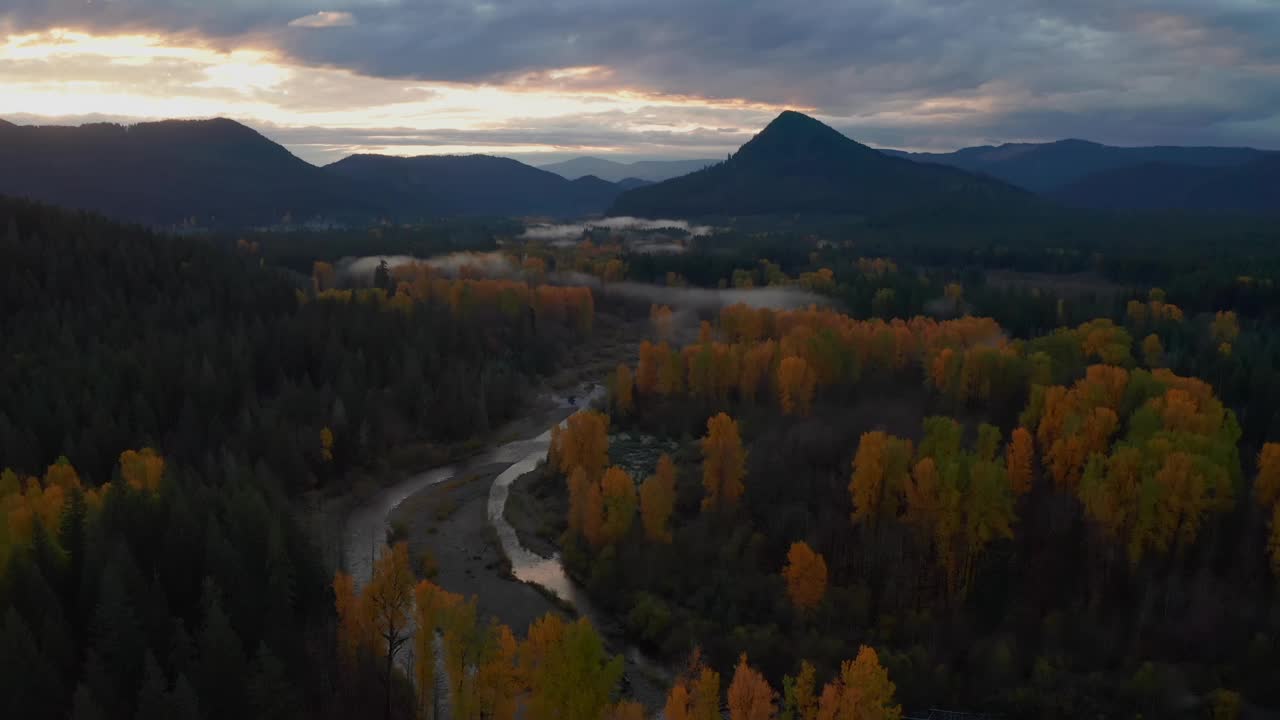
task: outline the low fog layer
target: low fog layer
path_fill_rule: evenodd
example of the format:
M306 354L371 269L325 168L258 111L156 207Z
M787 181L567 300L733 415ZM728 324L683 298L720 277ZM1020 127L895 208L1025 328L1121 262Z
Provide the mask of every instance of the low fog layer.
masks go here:
M484 253L470 252L459 252L425 258L403 255L369 256L356 258L352 257L344 258L335 263L336 269L340 276L366 280L371 279L380 263L385 260L389 268L416 263L424 263L440 270L447 275L456 274L463 265L478 268L485 277L505 277L514 275L518 270L512 259L498 251Z
M651 304L667 305L678 311L712 311L735 304L744 304L752 307L785 310L830 304L827 298L798 288L772 287L737 289L716 289L662 286L635 282L602 283L598 277L576 272L554 272L547 278L552 284L590 287L602 294L623 297ZM385 260L390 268L413 263L425 263L447 274L455 274L463 266L477 267L485 277L516 277L520 270L510 256L495 251L486 253L460 252L423 259L405 255L371 256L341 259L335 265L340 276L366 282L371 280L379 264Z
M823 296L797 288L773 287L738 289L714 289L691 287L670 287L634 282L615 282L604 284L597 277L581 273L566 272L552 274L552 282L564 285L581 285L590 287L605 295L619 296L654 304L667 305L676 310L689 310L700 311L713 310L736 304L744 304L751 307L784 310L798 309L814 305L829 305L829 300Z
M575 239L591 228L607 228L614 231L640 231L659 230L665 228L676 228L695 236L711 234L713 228L709 226L691 225L687 221L670 219L647 219L623 216L598 219L578 224L563 224L535 225L527 228L520 237L528 239L555 240Z

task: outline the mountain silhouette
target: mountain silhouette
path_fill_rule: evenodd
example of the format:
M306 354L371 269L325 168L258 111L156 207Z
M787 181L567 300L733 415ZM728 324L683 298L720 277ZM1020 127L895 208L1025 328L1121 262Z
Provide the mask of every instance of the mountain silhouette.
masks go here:
M1080 179L1053 193L1053 198L1068 206L1113 210L1174 210L1188 212L1218 212L1256 214L1280 214L1280 154L1268 154L1243 165L1228 167L1209 167L1153 162L1095 173Z
M642 161L623 163L595 157L585 156L561 162L540 166L544 170L550 171L569 179L574 179L588 175L593 175L612 182L620 182L630 179L658 182L690 173L715 164L717 160L707 159L659 161Z
M73 127L16 125L0 120L0 194L29 198L61 206L95 211L114 218L155 226L238 227L314 221L364 223L381 217L410 222L432 217L460 215L581 215L602 213L621 191L643 183L634 179L620 185L589 176L572 181L508 158L480 155L406 158L359 154L320 169L250 128L228 119L190 121L168 121L123 125L103 123Z
M684 176L626 192L612 205L611 214L649 217L810 213L874 215L914 210L960 209L983 212L1038 206L1039 202L1033 195L1000 181L949 167L893 157L856 142L823 123L798 112L785 111L723 163Z
M622 190L618 185L590 176L571 181L553 173L524 164L512 159L485 155L399 157L375 155L354 155L325 167L326 172L382 191L394 207L417 208L424 212L440 215L568 215L597 214L607 207Z
M1045 143L1015 143L964 148L951 153L911 153L889 150L883 152L922 162L942 164L992 176L1026 189L1040 193L1053 193L1095 174L1154 163L1203 168L1237 167L1265 157L1267 152L1250 148L1153 146L1149 147L1116 147L1078 139L1068 139Z
M346 181L309 164L252 129L229 119L188 121L171 120L127 126L103 123L75 127L0 125L0 194L20 196L64 206L96 211L112 217L155 225L175 225L193 219L200 225L276 223L286 216L301 220L342 209L345 213L372 214L384 209Z

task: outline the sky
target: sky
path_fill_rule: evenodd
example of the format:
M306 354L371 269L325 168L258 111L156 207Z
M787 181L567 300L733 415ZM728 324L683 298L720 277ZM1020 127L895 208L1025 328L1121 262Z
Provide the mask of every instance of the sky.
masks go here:
M357 151L407 155L482 152L542 163L586 154L616 159L719 158L737 148L784 108L807 112L869 146L941 151L979 144L1082 138L1119 145L1246 145L1280 150L1280 0L488 0L0 0L0 118L26 125L224 116L246 123L313 163L327 163Z

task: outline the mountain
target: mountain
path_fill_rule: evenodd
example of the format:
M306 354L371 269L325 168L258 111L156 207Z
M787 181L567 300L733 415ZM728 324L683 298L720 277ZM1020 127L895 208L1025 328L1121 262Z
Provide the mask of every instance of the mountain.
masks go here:
M0 120L0 194L29 198L61 206L96 211L113 218L157 226L239 227L315 220L363 223L383 216L409 221L429 216L468 215L576 215L601 213L621 191L648 183L632 178L619 185L590 176L573 180L505 158L479 155L406 158L366 155L353 156L323 168L309 164L252 129L229 119L167 121L132 125L88 124L77 127L19 126Z
M394 207L419 208L424 212L443 215L568 215L597 214L604 210L622 190L618 185L593 176L571 180L508 158L483 155L398 157L375 155L353 155L323 168L330 175L378 189Z
M593 157L580 157L571 160L540 166L540 168L557 174L568 179L575 179L589 174L613 182L619 182L629 179L636 179L651 182L658 182L690 173L715 164L716 160L704 159L664 161L640 161L629 163L624 163Z
M1040 205L1037 198L1005 183L946 166L916 162L887 155L852 140L813 118L793 111L785 111L726 161L697 172L621 194L609 214L649 217L818 213L871 215L911 210L961 209L971 211L1007 211Z
M620 191L624 191L646 186L652 184L654 182L633 177L629 177L618 181L615 183Z
M156 225L177 225L192 217L200 225L275 223L288 214L298 221L320 215L332 217L334 208L370 215L381 209L379 203L361 196L360 189L303 161L250 128L228 119L193 121L164 121L127 126L101 123L75 127L0 125L0 194L23 196L54 204L97 211L116 218Z
M1280 214L1280 154L1272 153L1242 165L1229 167L1209 167L1155 162L1103 171L1086 176L1052 193L1054 199L1071 206L1115 210L1176 210L1192 212L1226 212L1260 214Z
M911 153L889 150L885 153L918 161L946 165L985 174L1038 193L1051 193L1094 174L1154 163L1201 168L1221 168L1241 166L1266 156L1267 152L1250 148L1153 146L1149 147L1117 147L1076 139L1069 139L1048 143L1014 143L997 146L982 146L966 148L950 153Z

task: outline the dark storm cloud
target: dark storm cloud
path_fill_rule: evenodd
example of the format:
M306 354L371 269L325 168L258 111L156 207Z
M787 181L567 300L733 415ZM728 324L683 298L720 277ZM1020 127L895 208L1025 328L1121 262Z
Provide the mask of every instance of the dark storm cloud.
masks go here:
M838 0L464 0L91 0L7 0L0 17L14 29L60 25L188 31L225 42L251 42L278 48L305 62L350 68L369 75L427 80L505 82L547 69L603 65L613 72L596 83L673 93L806 105L858 137L882 144L938 147L972 142L1076 136L1117 143L1217 143L1280 146L1280 4L1270 0ZM320 22L318 13L344 13L342 22Z

